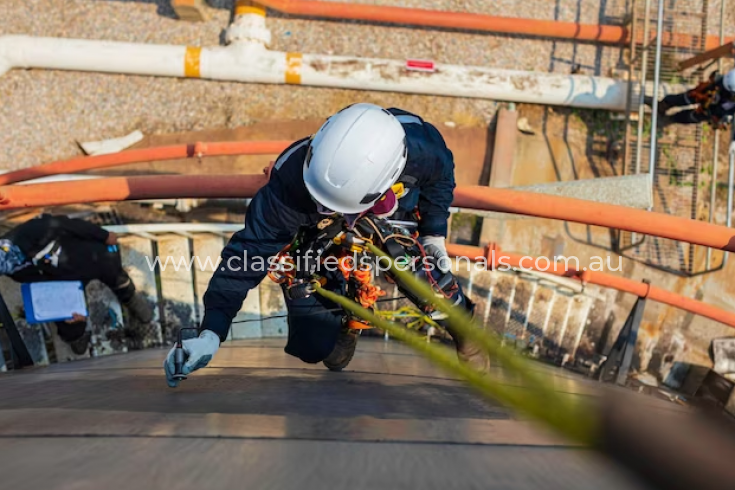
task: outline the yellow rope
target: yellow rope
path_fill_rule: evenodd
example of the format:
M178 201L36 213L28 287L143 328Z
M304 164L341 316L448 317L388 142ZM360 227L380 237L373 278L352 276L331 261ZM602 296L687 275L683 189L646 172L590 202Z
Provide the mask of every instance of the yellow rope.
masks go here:
M413 320L403 324L410 329L417 329L426 324L439 328L442 328L428 316L416 308L405 306L395 310L374 310L376 314L382 318L392 321L407 319L413 319Z

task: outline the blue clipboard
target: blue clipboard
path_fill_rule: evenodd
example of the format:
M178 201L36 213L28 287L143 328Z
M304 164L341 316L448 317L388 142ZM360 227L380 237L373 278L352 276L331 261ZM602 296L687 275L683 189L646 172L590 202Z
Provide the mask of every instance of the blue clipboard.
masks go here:
M26 320L29 324L69 320L73 318L73 313L77 313L86 317L88 313L84 292L84 287L81 281L51 281L47 282L27 283L21 284L21 292L25 310ZM43 301L45 311L39 311L34 305L34 299L37 306Z

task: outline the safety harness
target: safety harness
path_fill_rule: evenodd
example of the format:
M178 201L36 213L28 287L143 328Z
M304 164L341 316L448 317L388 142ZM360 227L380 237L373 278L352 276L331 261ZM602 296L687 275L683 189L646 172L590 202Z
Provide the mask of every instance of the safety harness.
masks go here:
M687 97L691 103L697 105L695 112L706 116L714 128L722 128L726 125L728 121L724 120L717 115L713 113L712 109L717 105L721 103L725 97L732 99L734 96L721 88L719 83L720 77L717 72L713 72L707 81L703 81L694 88L687 92Z
M360 217L350 227L344 218L340 216L325 218L314 227L303 227L297 234L293 241L278 254L269 269L268 276L281 286L287 299L295 299L308 297L315 292L317 283L322 286L326 285L327 280L323 272L330 264L338 270L346 282L346 296L368 309L375 309L376 301L387 293L374 283L374 257L367 248L368 243L375 245L393 259L429 282L437 295L453 298L460 289L452 273L440 273L432 257L428 256L418 240L418 233L413 230L417 223L390 220L369 214ZM391 273L386 273L386 280L396 284L401 292L425 313L430 315L434 308L425 300L415 296L392 277ZM349 328L360 329L373 327L348 316L345 323Z

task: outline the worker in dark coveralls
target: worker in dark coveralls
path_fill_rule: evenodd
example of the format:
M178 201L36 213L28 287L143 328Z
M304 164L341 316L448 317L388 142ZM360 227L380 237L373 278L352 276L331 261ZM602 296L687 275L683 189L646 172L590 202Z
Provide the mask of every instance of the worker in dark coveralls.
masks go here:
M386 109L370 104L361 103L347 107L328 119L315 135L295 142L278 157L271 171L269 183L258 191L248 208L244 229L234 234L222 253L222 265L228 264L228 259L241 257L266 259L276 255L291 241L302 226L315 226L327 216L341 215L353 219L379 205L381 215L401 219L418 211L419 240L427 254L437 259L438 267L444 274L451 269L445 244L455 181L453 156L436 128L415 115L399 109ZM345 314L333 303L316 294L306 298L286 299L289 331L285 352L308 363L323 362L329 369L340 370L352 360L358 338L357 331L345 327L343 320ZM229 332L231 323L247 294L263 280L268 271L252 267L221 267L214 273L204 297L205 313L198 338L185 340L183 345L185 356L184 375L203 367L210 361ZM484 363L476 346L447 329L455 341L459 357L481 367ZM175 386L179 383L174 377L174 349L163 363L169 385ZM451 299L456 305L471 311L473 305L458 288ZM343 286L338 277L330 277L326 287L339 293ZM398 197L392 189L399 182L403 190Z
M22 283L49 281L80 281L85 284L94 279L99 280L111 289L119 300L141 323L152 322L153 314L152 307L144 297L136 293L135 286L122 265L116 234L83 220L57 215L43 214L16 227L0 238L0 273ZM73 347L76 353L83 352L89 339L85 331L86 319L76 314L73 320L66 322L57 322L59 336Z
M672 124L693 124L708 123L717 128L722 128L731 122L735 112L735 70L731 70L724 75L713 73L708 80L701 83L697 86L683 93L667 95L658 103L658 112L662 116L664 125ZM650 97L645 97L643 102L651 107L654 100ZM674 108L687 108L671 114L668 112ZM731 150L735 149L732 145Z

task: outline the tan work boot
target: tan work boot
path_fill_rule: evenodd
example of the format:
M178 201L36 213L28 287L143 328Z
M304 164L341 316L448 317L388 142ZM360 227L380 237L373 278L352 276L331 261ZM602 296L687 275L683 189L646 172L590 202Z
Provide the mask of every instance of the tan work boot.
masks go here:
M490 360L488 354L477 344L464 338L460 334L453 332L447 324L442 325L452 338L455 344L458 357L461 361L467 364L475 370L484 374L488 373L490 368ZM470 315L474 318L475 309L475 305L470 299L465 296L464 300L466 304L466 308Z
M487 374L490 368L490 360L488 354L476 343L469 341L462 341L455 337L455 342L458 358L480 373Z

